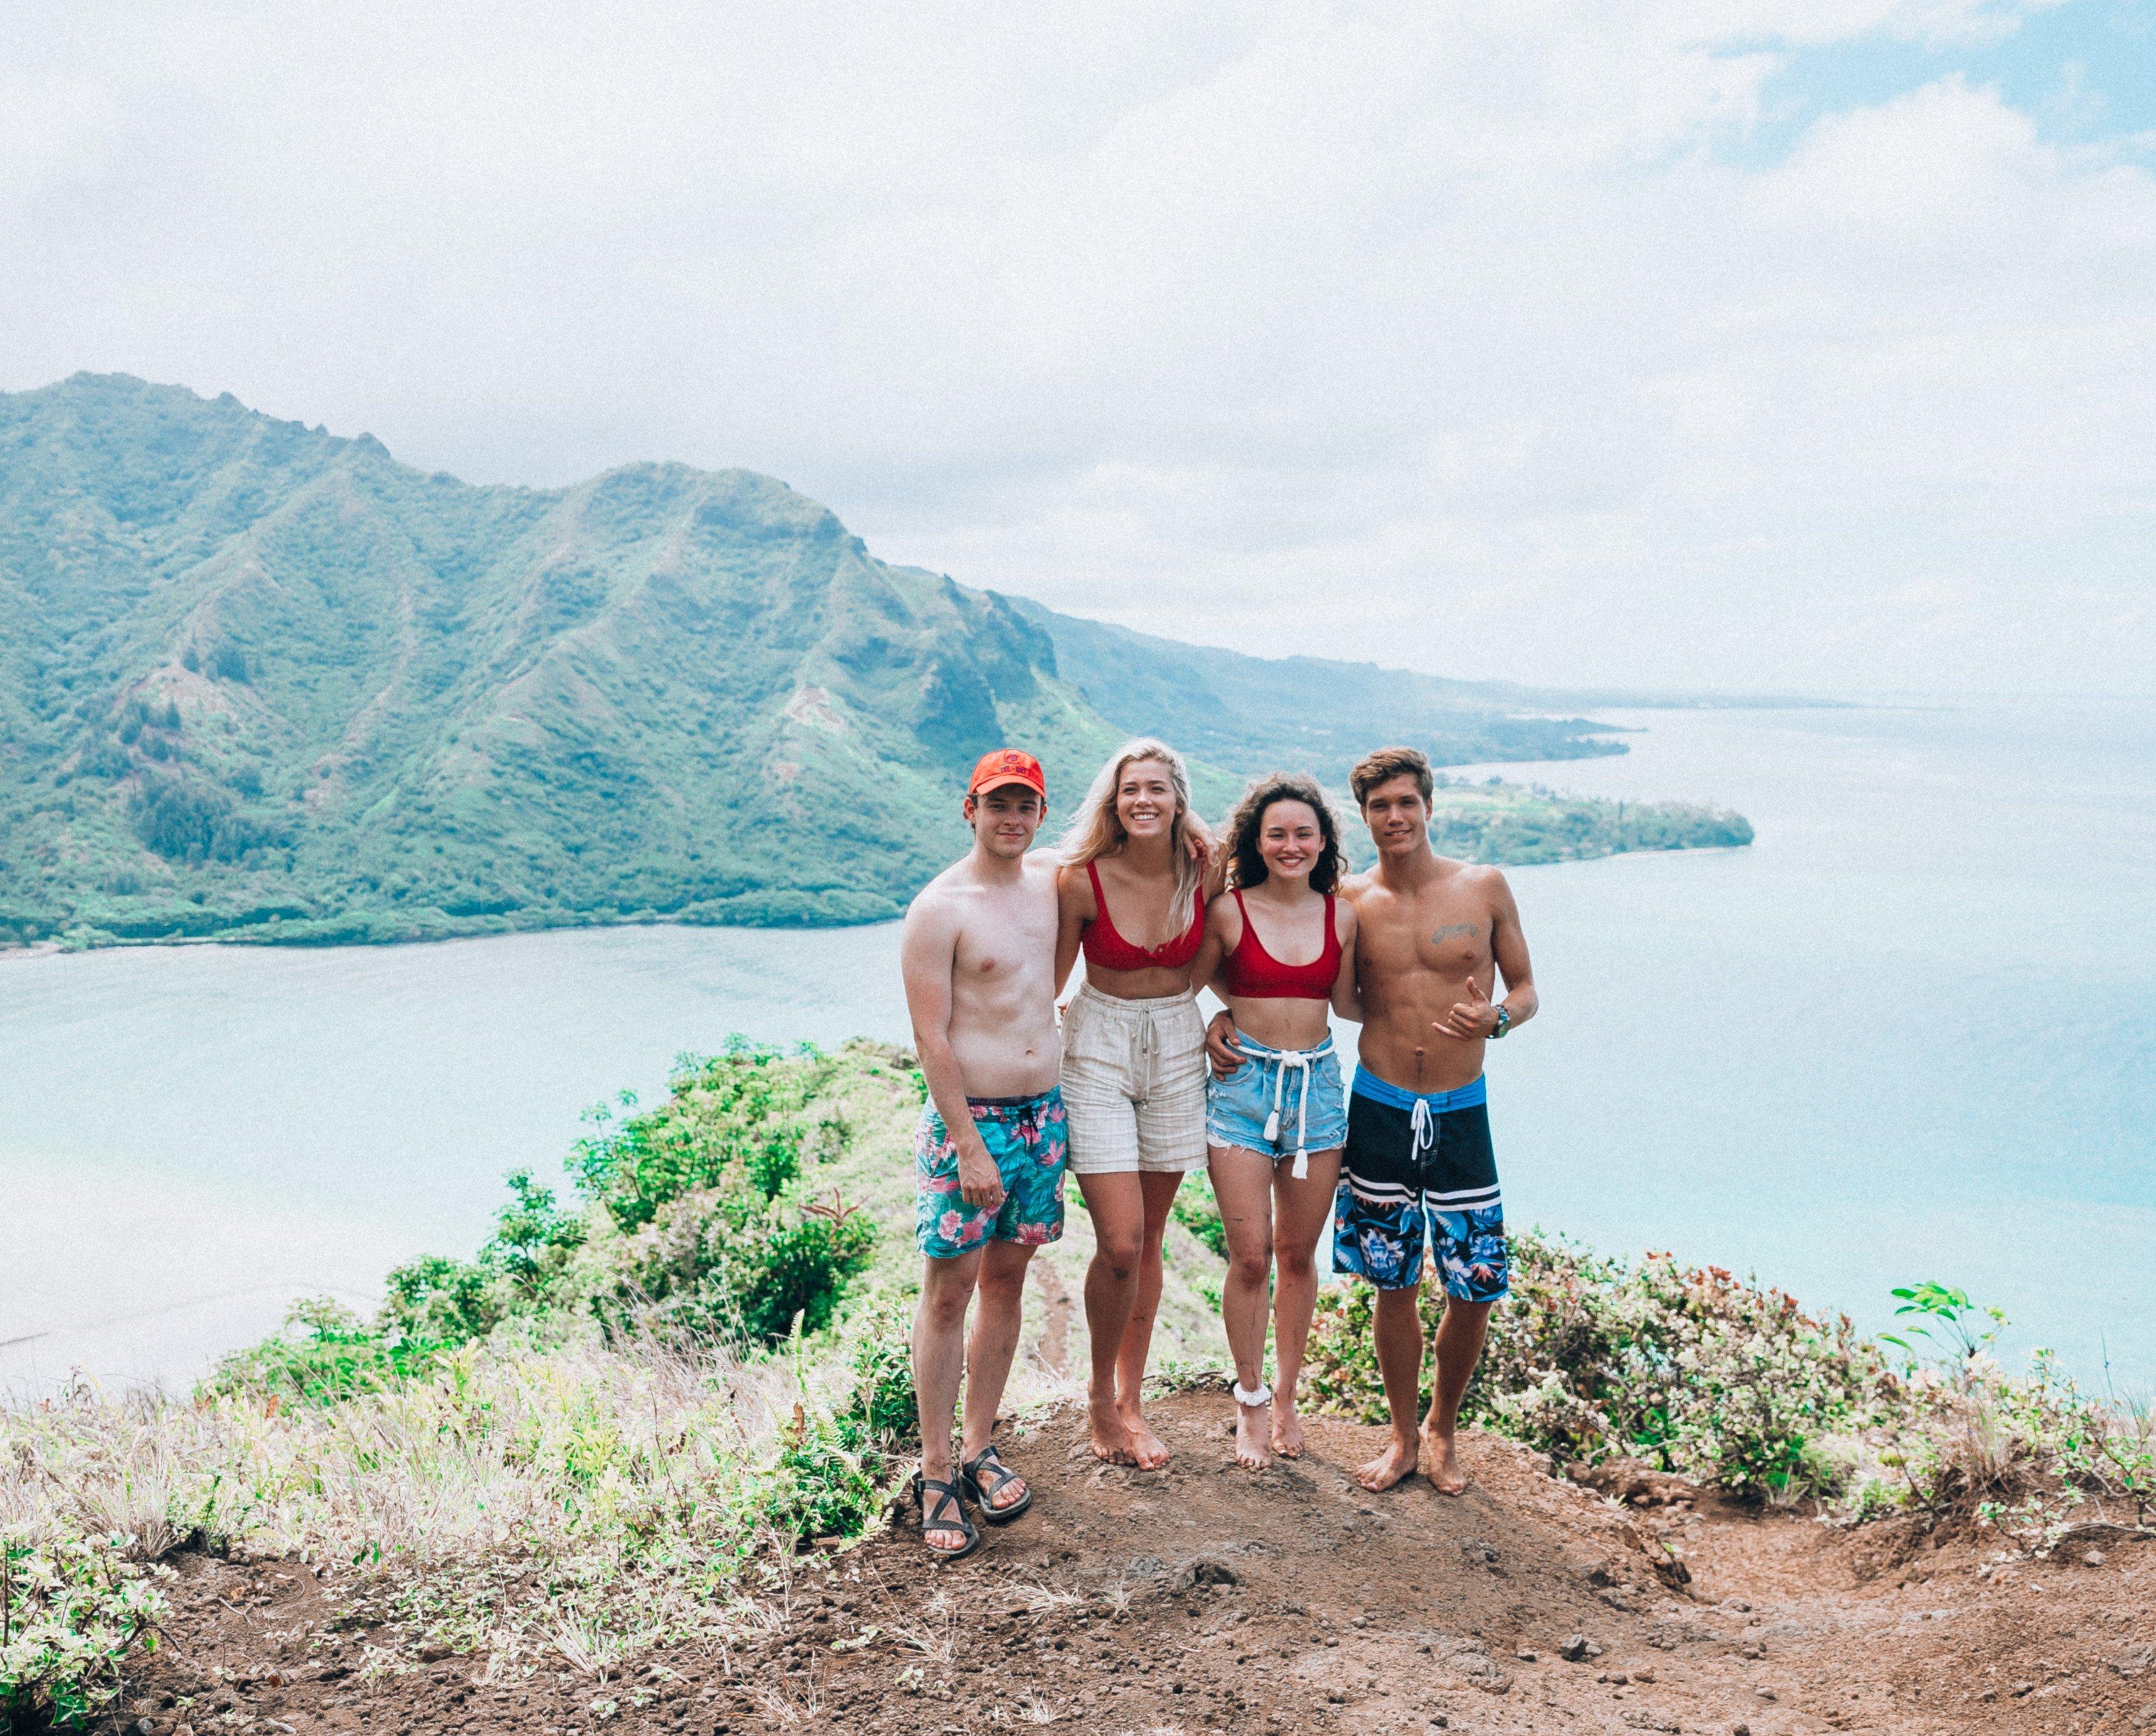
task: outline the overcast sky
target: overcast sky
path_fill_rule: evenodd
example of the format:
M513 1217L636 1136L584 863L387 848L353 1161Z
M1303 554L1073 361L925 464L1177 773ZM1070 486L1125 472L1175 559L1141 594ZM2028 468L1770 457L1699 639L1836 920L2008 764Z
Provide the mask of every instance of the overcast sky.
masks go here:
M2156 691L2156 15L2153 0L1670 0L1670 3L867 5L67 5L48 0L0 12L0 388L36 387L80 369L126 371L383 441L403 460L478 480L557 484L646 457L769 471L829 504L881 554L1137 627L1270 655L1302 650L1475 676L1682 687Z

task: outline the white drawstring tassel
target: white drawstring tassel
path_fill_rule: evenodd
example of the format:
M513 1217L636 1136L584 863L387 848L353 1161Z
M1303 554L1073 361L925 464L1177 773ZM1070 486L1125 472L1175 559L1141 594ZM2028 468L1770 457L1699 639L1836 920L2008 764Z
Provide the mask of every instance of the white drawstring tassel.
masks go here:
M1295 1179L1306 1179L1308 1172L1306 1143L1307 1104L1312 1066L1306 1054L1301 1060L1301 1089L1298 1110L1298 1147L1291 1174Z
M1284 1056L1276 1056L1273 1061L1276 1076L1275 1098L1265 1127L1264 1137L1269 1144L1276 1140L1279 1133L1286 1062Z

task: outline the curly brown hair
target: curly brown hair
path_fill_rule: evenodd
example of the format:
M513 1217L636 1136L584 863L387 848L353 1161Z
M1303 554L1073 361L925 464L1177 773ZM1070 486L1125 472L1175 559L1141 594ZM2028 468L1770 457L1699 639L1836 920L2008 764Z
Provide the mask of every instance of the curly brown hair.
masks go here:
M1229 819L1225 842L1230 861L1229 883L1240 889L1254 886L1267 878L1268 871L1257 845L1265 809L1278 801L1296 801L1310 807L1317 817L1323 845L1310 874L1310 886L1323 895L1334 892L1345 866L1336 820L1317 781L1307 775L1274 773L1252 783Z

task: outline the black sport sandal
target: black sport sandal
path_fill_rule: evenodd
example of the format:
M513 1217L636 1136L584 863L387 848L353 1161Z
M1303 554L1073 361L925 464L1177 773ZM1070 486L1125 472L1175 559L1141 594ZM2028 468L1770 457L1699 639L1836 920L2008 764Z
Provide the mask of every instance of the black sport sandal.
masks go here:
M1019 1518L1030 1507L1034 1493L1029 1486L1020 1500L1003 1508L993 1504L991 1497L1009 1484L1023 1480L1002 1462L997 1450L992 1444L970 1461L962 1462L960 1483L966 1494L977 1504L983 1521L998 1526Z
M981 1544L981 1535L968 1515L957 1483L927 1479L916 1472L911 1494L921 1513L921 1528L927 1553L933 1558L947 1561L961 1560L976 1551ZM959 1531L966 1538L963 1545L957 1549L942 1548L925 1542L929 1531Z

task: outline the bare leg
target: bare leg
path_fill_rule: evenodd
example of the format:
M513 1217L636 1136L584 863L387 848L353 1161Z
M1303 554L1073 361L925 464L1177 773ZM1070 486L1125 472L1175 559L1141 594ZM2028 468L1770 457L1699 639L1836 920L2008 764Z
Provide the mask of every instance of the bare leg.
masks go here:
M1263 1385L1268 1281L1275 1239L1272 1220L1272 1163L1269 1157L1240 1148L1214 1148L1209 1155L1209 1172L1228 1241L1229 1268L1223 1287L1222 1316L1240 1385L1248 1390ZM1237 1405L1235 1460L1248 1469L1261 1469L1271 1461L1271 1448L1264 1408Z
M1301 1456L1304 1436L1296 1407L1296 1395L1319 1287L1314 1252L1331 1223L1342 1153L1336 1149L1310 1154L1307 1176L1297 1180L1290 1164L1281 1165L1273 1174L1277 1210L1272 1244L1275 1268L1274 1331L1276 1372L1270 1433L1272 1447L1286 1458Z
M927 1259L913 1333L912 1358L922 1444L921 1472L925 1479L955 1483L957 1471L952 1455L952 1419L957 1403L964 1354L964 1321L983 1257L979 1250L950 1259ZM963 1546L963 1533L948 1529L929 1529L924 1538L931 1549L953 1550Z
M1086 1274L1084 1298L1091 1358L1088 1395L1092 1451L1096 1456L1114 1464L1138 1463L1131 1438L1116 1406L1116 1362L1129 1326L1144 1240L1144 1200L1137 1173L1080 1174L1077 1180L1091 1220L1096 1246Z
M1482 1352L1492 1302L1475 1303L1449 1297L1435 1338L1434 1397L1420 1431L1427 1477L1440 1493L1456 1496L1465 1492L1467 1480L1458 1463L1455 1446L1458 1413L1466 1386Z
M1377 1492L1391 1487L1414 1471L1418 1461L1419 1441L1416 1421L1424 1339L1418 1312L1419 1285L1401 1289L1380 1289L1377 1291L1374 1339L1390 1417L1392 1439L1384 1451L1358 1469L1356 1479L1365 1487Z
M991 1241L983 1251L977 1286L979 1301L968 1346L962 1440L962 1457L970 1460L989 1445L998 1410L1020 1337L1024 1280L1034 1248L1002 1241ZM1022 1499L1026 1490L1023 1481L1015 1479L1003 1485L994 1504L998 1511Z
M1117 1411L1131 1441L1136 1461L1142 1469L1159 1469L1168 1463L1171 1454L1146 1422L1142 1413L1142 1386L1163 1282L1163 1245L1172 1204L1183 1177L1181 1172L1148 1172L1140 1174L1142 1208L1142 1243L1137 1266L1136 1289L1116 1362Z

